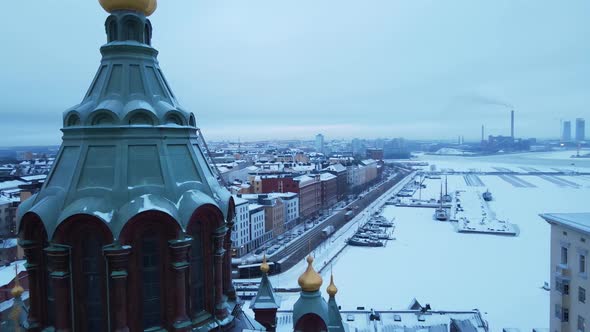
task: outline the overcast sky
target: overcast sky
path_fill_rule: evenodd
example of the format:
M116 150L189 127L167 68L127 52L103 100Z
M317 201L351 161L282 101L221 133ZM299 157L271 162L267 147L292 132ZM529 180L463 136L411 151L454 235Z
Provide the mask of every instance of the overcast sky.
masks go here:
M158 9L151 19L154 26L153 44L160 52L160 64L181 104L196 114L198 123L208 139L245 140L275 138L311 138L320 131L329 139L361 137L452 138L462 134L468 139L478 139L481 124L485 122L487 133L509 135L509 104L516 108L516 136L558 137L560 119L590 118L590 0L553 1L395 0L234 0L160 0ZM99 65L99 48L106 40L103 24L107 16L96 0L4 1L0 15L0 115L0 145L59 144L62 112L81 101Z

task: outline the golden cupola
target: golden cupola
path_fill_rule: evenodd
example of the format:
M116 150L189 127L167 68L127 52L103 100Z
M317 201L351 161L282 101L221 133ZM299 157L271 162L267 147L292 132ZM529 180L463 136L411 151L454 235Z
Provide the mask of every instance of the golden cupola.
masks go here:
M338 290L334 283L333 275L332 273L330 278L330 282L329 286L327 288L327 293L328 293L330 297L334 297L337 294Z
M266 255L263 256L263 261L260 266L260 269L262 273L267 274L269 272L270 268L267 262Z
M312 264L314 260L310 253L306 260L308 264L306 271L298 278L298 283L303 291L308 292L314 292L319 290L321 286L323 281L321 276L315 271Z
M145 16L149 16L154 13L157 7L157 0L99 0L100 4L104 9L106 11L110 13L117 10L133 10L145 14Z

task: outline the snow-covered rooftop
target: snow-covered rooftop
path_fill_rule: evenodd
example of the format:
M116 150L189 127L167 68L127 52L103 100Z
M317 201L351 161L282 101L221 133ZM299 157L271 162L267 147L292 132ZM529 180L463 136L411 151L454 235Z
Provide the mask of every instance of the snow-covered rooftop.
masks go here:
M321 173L320 176L320 180L322 181L326 181L331 180L337 178L335 175L328 173Z
M249 211L251 211L262 208L264 206L257 204L249 204L248 209L249 207Z
M566 227L571 228L576 230L590 235L590 212L586 213L555 213L541 214L540 216L547 221L551 223L556 223Z
M25 265L26 261L24 260L20 260L11 263L8 265L1 267L0 268L0 287L4 286L10 283L15 277L15 265L19 266L18 267L18 273L25 271Z
M47 176L46 174L39 174L41 175L37 175L25 176L21 177L23 180L28 181L37 181L44 180L48 177Z
M239 197L235 195L233 195L234 202L236 206L237 206L248 203L248 201L246 199Z
M327 170L337 172L341 172L346 171L346 167L339 163L331 165L326 168Z
M394 331L445 332L451 330L450 326L453 321L460 323L462 329L459 331L487 331L479 311L431 311L423 315L419 310L383 311L375 311L379 316L379 320L371 320L371 310L356 310L354 311L341 311L341 316L344 323L348 325L349 331ZM279 311L277 314L277 331L293 331L292 312L288 311Z
M6 181L0 182L0 190L13 189L18 188L19 185L23 185L27 183L19 180L9 180L11 181Z

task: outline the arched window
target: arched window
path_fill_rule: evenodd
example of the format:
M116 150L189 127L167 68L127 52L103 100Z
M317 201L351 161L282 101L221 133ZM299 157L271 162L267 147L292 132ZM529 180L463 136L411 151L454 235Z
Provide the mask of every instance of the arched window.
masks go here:
M133 20L129 20L125 22L125 32L127 36L126 40L131 40L141 42L140 37L140 29L137 23Z
M108 330L107 321L108 299L107 294L107 271L103 254L103 247L113 242L112 234L106 225L96 218L85 215L75 215L62 223L58 228L54 236L54 243L70 246L71 276L73 295L73 306L75 330L93 332L98 332ZM51 299L51 289L48 294Z
M202 236L202 232L199 230L191 234L193 241L191 247L190 264L191 268L190 281L190 292L192 301L191 314L192 318L195 319L205 310L205 293L204 252Z
M117 24L115 20L113 18L108 25L108 33L107 31L108 42L116 41L118 39Z
M125 226L121 232L120 239L121 244L130 245L132 249L129 263L128 288L129 295L127 305L129 315L128 320L129 330L136 331L170 329L173 317L169 314L169 309L173 307L174 295L174 289L169 287L173 285L170 266L169 244L170 240L177 238L180 229L177 223L168 215L158 211L150 210L141 213L132 218Z
M161 325L162 320L161 303L162 303L160 293L162 288L160 271L161 259L159 251L160 249L157 234L148 234L141 241L141 249L142 263L141 267L142 281L143 324L146 329L147 328Z
M87 233L85 238L81 245L82 254L81 271L83 290L86 300L82 303L76 303L83 307L86 315L86 319L84 331L102 331L106 329L103 312L103 306L106 300L103 290L103 282L104 278L102 265L104 261L102 258L102 250L103 244L97 233Z
M150 25L146 23L145 26L144 36L145 40L145 44L150 45L151 45L151 29Z
M296 323L295 327L295 331L310 332L317 332L328 331L326 324L322 318L316 314L313 313L309 313L302 316Z

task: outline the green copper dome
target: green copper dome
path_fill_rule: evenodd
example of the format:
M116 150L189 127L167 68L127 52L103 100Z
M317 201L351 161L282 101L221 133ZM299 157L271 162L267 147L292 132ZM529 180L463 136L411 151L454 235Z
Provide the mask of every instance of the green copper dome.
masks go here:
M144 14L136 11L118 10L111 13L105 24L108 40L107 44L101 47L102 60L95 77L81 103L65 111L63 117L63 142L56 161L41 191L19 206L18 221L27 213L35 213L43 221L49 240L63 221L74 215L87 214L97 217L107 224L116 239L128 220L140 212L156 210L170 214L184 230L189 219L199 206L210 204L221 210L227 220L232 205L230 193L219 184L206 160L197 131L195 116L181 107L164 76L157 60L157 52L151 45L152 25Z

